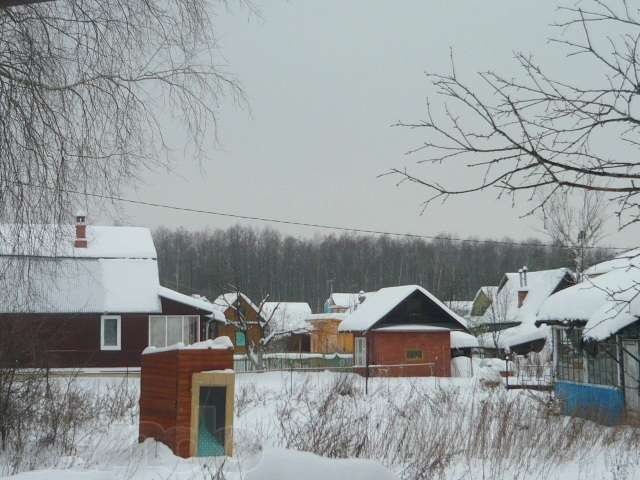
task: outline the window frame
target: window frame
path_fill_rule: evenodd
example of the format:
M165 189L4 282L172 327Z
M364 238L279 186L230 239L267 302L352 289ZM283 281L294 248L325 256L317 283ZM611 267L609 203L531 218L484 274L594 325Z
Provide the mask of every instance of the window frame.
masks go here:
M367 346L366 337L362 336L356 336L354 342L354 365L357 367L362 367L366 366L367 360ZM358 348L360 344L362 348Z
M148 320L147 324L148 328L148 338L147 345L159 348L165 348L171 345L167 345L168 337L168 318L181 318L180 322L181 342L177 342L187 345L201 341L201 316L193 314L183 315L157 314L148 315ZM164 318L164 346L153 345L151 341L151 327L152 319L156 319L159 318ZM185 343L185 323L191 318L196 318L196 338L194 342L189 343Z
M234 337L234 342L236 347L242 347L246 348L247 346L247 332L246 332L242 330L236 329ZM239 337L240 334L243 338L243 342L241 343L238 341Z
M100 351L120 351L122 348L122 327L121 329L122 322L121 315L105 314L100 316ZM116 338L117 342L116 345L105 345L105 320L115 320L117 321L116 326Z
M423 350L416 348L410 348L405 350L405 360L410 361L422 361L424 358L424 354ZM410 352L419 353L419 357L415 357L413 358L409 356Z

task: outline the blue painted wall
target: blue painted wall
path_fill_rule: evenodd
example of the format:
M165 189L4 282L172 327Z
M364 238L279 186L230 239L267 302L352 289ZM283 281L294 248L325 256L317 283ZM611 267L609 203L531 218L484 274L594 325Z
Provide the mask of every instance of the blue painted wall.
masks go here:
M610 425L617 423L624 411L624 398L622 390L618 388L596 385L557 381L554 387L556 395L562 402L562 413L566 415L578 416Z

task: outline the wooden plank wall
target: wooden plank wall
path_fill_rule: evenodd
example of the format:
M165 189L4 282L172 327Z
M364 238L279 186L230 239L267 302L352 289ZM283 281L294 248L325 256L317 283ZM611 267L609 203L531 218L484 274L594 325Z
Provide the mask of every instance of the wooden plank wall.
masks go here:
M185 458L189 456L191 419L191 390L193 373L220 370L233 369L233 349L223 350L209 350L183 349L143 355L141 377L140 404L140 419L139 442L151 437L166 444L178 455Z

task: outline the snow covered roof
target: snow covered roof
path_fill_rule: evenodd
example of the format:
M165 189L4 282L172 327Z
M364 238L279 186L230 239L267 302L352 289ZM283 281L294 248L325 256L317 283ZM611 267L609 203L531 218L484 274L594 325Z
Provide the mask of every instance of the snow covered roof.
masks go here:
M209 312L213 319L223 322L227 322L224 315L224 308L208 301L201 297L199 298L183 294L162 286L159 286L159 296L165 298L175 301L182 304L191 306L198 309Z
M451 330L448 328L421 324L402 324L400 325L389 325L381 327L373 328L374 331L379 331L386 332L384 331L399 332L397 331L404 332L448 332Z
M607 273L613 270L629 267L631 264L640 265L640 248L636 248L622 253L610 260L596 264L585 270L584 274L591 277Z
M496 294L493 299L492 306L488 308L479 323L485 324L519 322L518 326L502 330L498 336L501 348L508 348L535 340L545 338L547 334L544 330L538 329L535 325L539 309L545 301L558 287L564 278L571 274L570 270L566 268L558 269L527 272L527 294L521 307L518 307L518 292L521 288L518 273L506 273Z
M372 293L362 291L357 293L332 293L325 303L325 307L332 309L343 309L350 313L355 310L361 302L361 296L365 298Z
M562 321L578 320L587 321L583 333L585 339L603 340L614 334L621 329L636 321L640 316L640 266L629 266L625 268L618 268L596 277L590 278L576 285L556 293L549 298L542 306L538 315L538 320L543 321L557 320Z
M238 299L238 292L231 292L219 295L214 302L214 304L223 308L223 311L230 307L234 307ZM240 298L244 300L251 308L257 312L259 311L259 307L254 304L248 296L243 293L239 293ZM264 317L263 312L260 316Z
M451 348L454 349L475 348L479 346L478 339L474 336L468 333L460 331L451 331L450 335L451 341Z
M0 228L0 286L4 292L0 297L0 313L158 313L162 311L160 297L170 298L179 302L213 313L212 305L160 286L155 246L149 229L140 227L100 226L86 226L87 248L74 248L75 225L29 225L23 226L3 224ZM38 240L23 241L23 237Z
M318 313L316 314L312 314L307 316L306 321L323 320L338 320L342 321L347 317L348 313Z
M367 295L367 299L361 304L351 313L346 318L339 326L339 331L365 331L371 328L394 308L410 295L417 291L421 293L443 310L449 316L463 328L466 329L467 325L465 320L450 309L433 295L422 287L415 285L404 285L406 286L387 287Z
M457 300L448 300L443 303L448 306L452 310L461 316L466 317L470 315L473 305L473 301Z
M155 259L75 258L11 257L0 257L0 271L3 293L0 297L0 313L47 313L160 312L161 306L158 294L159 287L157 263Z
M302 302L265 302L263 306L263 317L269 322L268 326L269 334L277 334L296 333L308 331L311 326L305 321L311 314L311 309L308 303Z
M473 304L481 294L484 294L487 298L492 299L497 292L498 290L498 286L483 286L478 289L478 290L472 301Z
M1 224L0 229L0 255L21 255L51 257L90 258L137 258L156 259L157 255L150 230L142 227L116 226L86 226L87 248L74 248L75 232L75 225L35 225L21 226L10 224Z
M221 336L214 339L210 339L203 341L187 345L181 342L165 347L159 347L149 346L144 349L142 353L143 355L178 350L205 350L209 349L214 350L224 350L233 349L233 344L228 336Z

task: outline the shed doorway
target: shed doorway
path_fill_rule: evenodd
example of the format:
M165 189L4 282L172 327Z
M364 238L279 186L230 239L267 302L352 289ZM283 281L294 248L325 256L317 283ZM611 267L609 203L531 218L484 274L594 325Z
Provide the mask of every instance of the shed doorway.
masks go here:
M624 370L625 394L625 402L627 408L636 411L640 411L640 351L638 341L623 341L624 361L623 360Z
M225 436L226 424L225 426L226 410L226 387L220 386L200 386L198 413L199 419L198 427L197 456L203 457L212 456L220 456L224 455Z

